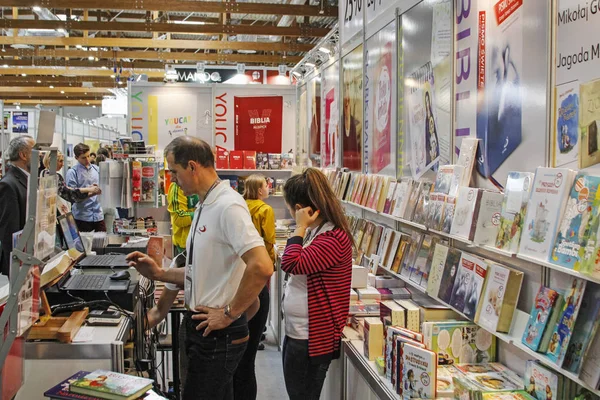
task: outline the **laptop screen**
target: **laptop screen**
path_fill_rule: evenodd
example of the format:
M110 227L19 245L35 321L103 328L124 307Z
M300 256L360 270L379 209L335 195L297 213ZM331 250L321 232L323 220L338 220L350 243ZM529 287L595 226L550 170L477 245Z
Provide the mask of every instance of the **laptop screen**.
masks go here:
M74 248L81 253L85 254L85 250L74 218L71 212L66 214L59 217L59 223L65 240L68 248Z

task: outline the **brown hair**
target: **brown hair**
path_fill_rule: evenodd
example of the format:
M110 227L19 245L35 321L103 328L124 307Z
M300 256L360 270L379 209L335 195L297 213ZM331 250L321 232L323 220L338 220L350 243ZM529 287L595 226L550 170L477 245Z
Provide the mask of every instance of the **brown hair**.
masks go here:
M90 147L86 144L82 143L80 143L76 145L73 150L75 158L77 158L86 153L90 151Z
M259 198L259 194L258 193L266 181L265 175L258 174L254 174L247 177L245 181L243 197L247 200L255 200Z
M313 168L308 168L301 174L293 176L287 180L284 186L284 200L289 206L293 207L297 204L303 207L312 207L314 211L319 210L321 217L335 226L344 230L354 247L353 237L346 217L344 213L340 202L335 195L326 177L320 170Z

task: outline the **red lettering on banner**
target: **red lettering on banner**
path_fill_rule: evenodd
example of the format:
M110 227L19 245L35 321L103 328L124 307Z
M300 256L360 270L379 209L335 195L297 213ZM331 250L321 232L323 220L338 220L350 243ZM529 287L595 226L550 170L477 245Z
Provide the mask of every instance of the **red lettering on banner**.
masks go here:
M494 5L494 9L496 18L497 25L499 25L507 19L517 10L523 5L523 0L501 0Z
M228 139L227 134L227 127L226 125L227 119L222 117L226 117L227 113L227 103L226 99L227 93L224 93L219 96L215 96L216 103L214 107L215 116L220 118L215 118L215 139L221 137L223 144L227 143ZM220 127L218 124L219 122L223 124ZM215 147L225 149L217 145L218 146Z
M478 79L477 86L479 90L485 89L485 82L486 60L486 50L485 46L486 36L486 14L485 11L479 12L478 41Z

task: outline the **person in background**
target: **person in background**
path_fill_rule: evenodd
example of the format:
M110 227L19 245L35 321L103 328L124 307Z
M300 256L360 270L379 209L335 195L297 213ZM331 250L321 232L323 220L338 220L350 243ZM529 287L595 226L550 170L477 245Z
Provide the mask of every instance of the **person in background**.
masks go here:
M175 256L181 253L185 250L187 239L191 226L195 208L198 202L198 196L194 195L187 197L176 182L172 182L169 188L167 198L168 209L172 226L172 241L175 248Z
M0 237L1 247L0 266L2 274L8 276L10 269L10 254L12 250L13 234L24 228L26 219L28 179L30 175L32 150L35 143L34 139L30 136L26 135L21 135L11 140L4 154L7 158L10 165L6 169L6 173L0 181Z
M89 197L101 194L100 186L94 185L88 187L73 189L68 187L60 171L64 165L64 156L59 150L57 153L57 162L56 173L58 177L58 195L68 203L76 203L88 199ZM50 161L51 155L48 151L43 158L43 165L45 169L41 173L41 178L50 174ZM66 205L59 202L60 211L64 214L70 211Z
M45 156L46 152L40 152L39 155L38 172L38 177L40 177L42 172L44 169L43 160Z
M185 268L175 268L163 269L147 255L136 251L126 256L132 266L149 279L175 284L185 288L185 301L188 312L183 319L187 331L186 350L188 357L188 369L183 400L220 399L233 399L233 376L249 340L247 320L253 305L258 305L258 295L273 272L273 265L264 246L264 242L253 225L247 206L242 197L231 188L229 182L220 180L215 169L214 158L209 145L202 140L189 136L181 136L172 140L164 151L173 181L179 185L186 195L197 194L201 201L195 213L191 233L186 245L187 253Z
M282 354L285 383L290 400L318 400L331 360L340 357L342 331L347 321L349 306L349 292L351 287L353 239L344 213L324 174L317 169L309 168L301 174L293 176L284 184L284 199L296 222L296 229L288 241L282 258L281 269L292 276L286 284L283 306L285 318L285 336Z
M74 148L74 155L77 161L73 167L67 171L67 186L71 188L83 188L99 184L99 170L97 166L91 164L90 159L90 149L88 145L79 142ZM72 212L78 227L81 232L89 232L93 231L100 232L106 232L106 228L103 211L97 196L93 196L88 199L78 203L73 204Z
M96 159L96 163L99 164L99 162L102 162L97 159L101 156L103 156L103 161L107 161L107 160L111 159L110 153L108 149L104 147L102 147L98 149Z
M257 395L257 384L255 370L255 362L257 350L262 346L261 351L265 347L260 341L268 318L270 298L268 286L266 284L259 295L260 307L253 319L248 322L249 336L248 345L234 376L234 400L248 399L255 400ZM244 196L254 225L263 239L268 253L273 263L275 263L275 216L273 208L264 202L269 196L269 191L265 176L255 174L248 177L245 181L245 187Z
M97 165L96 158L97 157L96 153L92 152L90 154L90 163L96 165Z

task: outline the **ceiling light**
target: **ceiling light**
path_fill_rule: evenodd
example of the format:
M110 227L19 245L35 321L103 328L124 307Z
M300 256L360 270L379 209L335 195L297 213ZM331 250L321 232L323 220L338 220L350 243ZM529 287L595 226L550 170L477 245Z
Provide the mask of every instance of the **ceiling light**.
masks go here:
M304 65L308 67L314 68L315 66L315 64L310 62L306 62Z
M120 85L124 83L123 81L118 81L117 83Z
M325 47L320 47L318 50L323 53L328 54L332 53L331 52L331 50Z
M96 108L96 105L92 105L92 108Z
M76 49L81 49L82 47L82 45L78 44L74 47L76 47Z
M34 6L32 9L37 12L41 11L41 7L37 6Z
M94 57L93 56L89 56L88 59L90 61L94 61Z
M37 83L41 83L41 80L37 80Z
M88 102L86 102L86 105L90 105L90 103Z
M24 73L20 75L23 77L26 77L28 75Z
M183 20L181 21L170 21L168 22L176 24L195 25L205 25L206 23L202 21L193 21Z
M9 67L8 64L4 64L3 66L4 68L8 68Z
M113 79L116 77L114 76L116 75L112 74L111 73L110 78L114 78Z
M59 93L64 94L65 92L61 90L61 92Z
M54 86L52 85L49 86L50 89L54 89Z

